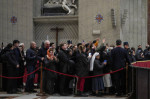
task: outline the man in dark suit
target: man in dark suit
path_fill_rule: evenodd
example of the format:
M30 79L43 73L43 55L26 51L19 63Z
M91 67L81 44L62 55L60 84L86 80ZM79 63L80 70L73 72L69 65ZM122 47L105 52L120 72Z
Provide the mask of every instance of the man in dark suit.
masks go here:
M35 69L36 63L37 65L37 60L40 60L41 58L37 56L36 47L36 43L32 41L30 45L30 48L26 51L26 55L27 69L28 74L34 71ZM29 75L27 79L25 91L28 92L36 92L34 89L34 82L35 74L33 73L34 74Z
M69 65L71 62L69 59L67 49L67 45L65 43L61 43L63 44L60 44L60 52L58 53L59 65L59 72L68 74L69 73L68 70ZM68 82L67 78L68 79L66 76L60 75L59 81L59 85L60 95L62 96L66 96L69 94L67 93L68 91L66 87L68 85L66 85Z
M125 49L121 48L122 42L121 40L117 40L116 43L117 47L111 51L112 63L112 68L110 68L114 71L122 68L125 68L126 67L126 63L127 61L130 65L130 63L127 52ZM122 96L120 95L125 94L126 90L126 85L125 87L126 83L125 85L126 80L126 76L125 73L126 75L126 70L124 69L124 70L117 72L113 74L113 83L115 88L116 94L116 96Z

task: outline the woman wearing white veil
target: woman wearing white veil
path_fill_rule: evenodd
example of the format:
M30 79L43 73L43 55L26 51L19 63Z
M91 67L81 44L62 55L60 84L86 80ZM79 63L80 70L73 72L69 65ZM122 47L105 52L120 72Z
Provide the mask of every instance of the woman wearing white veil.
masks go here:
M97 52L96 51L92 57L90 64L90 71L93 71L93 76L103 74L103 68L107 63L108 62L100 63L100 59L99 61L100 57L100 54ZM101 76L97 77L92 78L92 90L96 95L97 96L101 96L101 91L105 90L104 89L103 77Z

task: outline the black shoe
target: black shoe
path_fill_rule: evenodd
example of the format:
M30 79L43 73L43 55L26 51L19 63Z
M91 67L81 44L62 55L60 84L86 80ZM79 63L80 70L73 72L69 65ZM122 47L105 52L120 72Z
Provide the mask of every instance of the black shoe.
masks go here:
M66 93L60 93L61 96L68 96L68 94Z
M117 98L118 97L121 97L121 94L120 93L116 93Z
M96 96L96 94L97 93L93 92L89 95L94 96Z
M13 90L12 91L8 91L7 94L17 94L17 91Z
M14 94L12 93L14 92L11 91L7 92L7 94Z
M25 89L25 92L31 92L27 89Z
M17 92L21 92L21 88L17 88L16 92L17 90Z
M88 95L84 94L82 93L84 92L79 91L78 92L75 96L76 97L88 97Z
M30 90L30 92L34 93L38 92L35 90Z
M97 92L99 93L95 95L98 97L102 97L102 93L100 92Z

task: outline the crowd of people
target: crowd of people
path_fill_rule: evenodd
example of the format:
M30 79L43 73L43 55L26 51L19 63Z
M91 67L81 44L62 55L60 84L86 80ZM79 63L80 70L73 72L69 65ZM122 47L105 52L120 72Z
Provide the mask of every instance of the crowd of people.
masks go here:
M54 72L43 69L42 86L43 91L48 94L52 95L58 93L63 96L68 96L66 95L74 94L77 96L87 96L89 95L100 96L108 94L113 94L117 96L127 95L126 94L132 91L129 81L129 87L126 83L127 74L126 70L128 69L129 73L128 74L130 82L130 72L132 72L128 66L133 62L137 61L148 60L150 59L150 48L148 44L143 52L141 45L139 45L136 51L134 47L130 48L128 42L123 43L124 48L122 48L122 40L116 40L116 46L112 45L105 44L105 39L101 40L97 39L92 42L84 43L86 42L78 43L77 45L73 45L71 40L68 40L67 43L62 43L58 46L55 47L55 43L46 40L42 43L41 47L37 47L35 42L33 40L30 44L30 48L25 51L24 43L20 43L18 40L14 40L13 43L9 43L5 48L1 49L0 54L0 61L3 65L3 75L9 77L19 77L24 75L25 67L27 70L27 74L31 73L41 66L41 64L48 69L60 72L61 73L78 76L79 78L68 77L68 76L58 74ZM15 79L7 79L3 80L4 86L3 90L7 91L7 93L12 94L16 93L24 88L26 92L36 92L34 84L35 72L27 77L27 80L25 86L23 84L23 78ZM40 84L40 70L35 73L38 73L38 87ZM90 76L100 75L105 73L106 75L89 78L83 78ZM108 73L124 68L123 70L116 72L112 74L108 74Z

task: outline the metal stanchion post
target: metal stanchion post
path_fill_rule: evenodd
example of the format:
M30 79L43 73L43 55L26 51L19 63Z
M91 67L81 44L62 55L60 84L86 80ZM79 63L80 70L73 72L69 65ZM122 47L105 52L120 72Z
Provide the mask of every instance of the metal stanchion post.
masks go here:
M43 83L43 66L41 62L41 73L40 86L40 93L39 93L35 96L46 96L46 95L43 91L43 87L42 89L43 85L42 87Z

